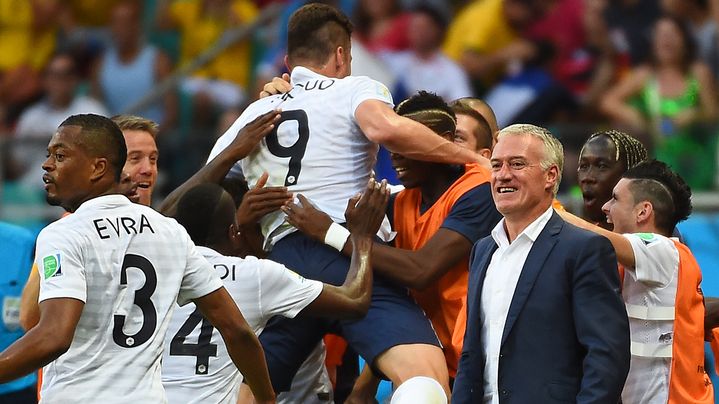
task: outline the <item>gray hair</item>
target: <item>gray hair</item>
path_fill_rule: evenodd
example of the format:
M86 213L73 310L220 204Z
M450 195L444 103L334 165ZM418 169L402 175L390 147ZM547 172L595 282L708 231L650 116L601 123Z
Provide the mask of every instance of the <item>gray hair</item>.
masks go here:
M557 167L558 171L557 181L553 190L553 195L556 196L561 180L564 161L564 156L563 147L557 138L544 128L529 124L513 124L499 131L498 135L498 139L508 136L529 135L541 140L544 146L544 157L540 162L541 167L545 170L549 169L553 165Z

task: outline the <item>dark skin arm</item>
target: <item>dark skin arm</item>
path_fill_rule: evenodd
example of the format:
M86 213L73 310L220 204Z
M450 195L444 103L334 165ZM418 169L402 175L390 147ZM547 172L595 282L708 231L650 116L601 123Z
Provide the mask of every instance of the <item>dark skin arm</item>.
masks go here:
M47 299L39 304L40 312L40 318L39 323L0 354L0 383L8 382L28 374L46 365L56 359L68 350L72 342L75 330L84 306L82 301L70 298Z
M423 247L415 251L396 248L380 244L374 243L372 254L375 271L403 286L418 290L422 290L437 280L462 259L468 256L472 246L471 242L461 234L451 230L440 228L427 242ZM288 221L307 235L322 242L331 223L331 218L324 213L316 209L299 197L303 206L289 204L283 209L288 216ZM351 255L353 251L352 243L346 243L343 249L344 255ZM286 209L289 205L293 209Z
M247 323L226 289L223 287L205 296L194 300L194 302L203 314L220 333L227 346L228 351L234 363L244 377L258 403L274 403L275 395L271 385L263 350L255 334Z
M260 116L242 128L232 143L211 161L175 190L165 199L159 211L166 216L173 216L176 212L178 202L183 194L195 186L206 182L220 184L235 163L250 154L264 137L274 128L274 124L279 117L280 111L270 111Z
M373 245L372 238L378 230L382 222L389 197L389 191L385 180L379 185L371 179L363 195L349 200L345 215L350 233L348 245L352 246L350 269L344 282L340 287L327 284L323 285L322 291L318 297L301 312L304 314L342 318L361 318L366 314L371 302L373 276L370 255Z

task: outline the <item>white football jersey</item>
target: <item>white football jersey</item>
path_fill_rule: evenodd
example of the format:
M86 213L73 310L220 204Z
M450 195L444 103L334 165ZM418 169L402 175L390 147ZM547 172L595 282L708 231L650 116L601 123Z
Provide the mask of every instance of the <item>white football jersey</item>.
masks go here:
M290 192L303 194L336 222L343 222L348 199L363 191L369 179L376 160L378 145L367 139L358 126L355 117L356 108L365 100L378 100L392 106L391 94L384 85L367 77L348 77L340 79L323 76L303 67L297 67L292 70L291 81L293 88L289 93L267 97L251 104L231 127L217 141L208 158L208 163L232 142L243 127L260 115L274 109L281 108L282 114L273 131L264 138L256 150L232 169L230 175L244 174L249 184L254 184L265 171L269 173L268 186L287 186ZM292 230L284 221L284 213L276 212L263 217L261 224L267 247Z
M109 195L95 198L83 203L75 213L53 223L41 231L37 239L36 262L41 279L39 301L56 298L73 298L85 302L69 351L45 367L41 394L43 403L95 402L104 403L159 403L167 402L161 381L160 360L170 316L175 306L206 295L222 287L222 283L208 262L201 255L182 226L148 207L132 203L123 195Z
M163 357L162 380L170 404L187 403L236 403L242 376L233 363L220 334L200 314L193 303L175 310L167 333ZM209 248L197 247L208 261L213 264L216 272L222 279L226 288L235 301L247 322L256 334L260 334L271 317L278 315L292 318L318 297L323 287L321 282L305 279L282 265L269 260L263 260L252 257L243 258L224 256Z

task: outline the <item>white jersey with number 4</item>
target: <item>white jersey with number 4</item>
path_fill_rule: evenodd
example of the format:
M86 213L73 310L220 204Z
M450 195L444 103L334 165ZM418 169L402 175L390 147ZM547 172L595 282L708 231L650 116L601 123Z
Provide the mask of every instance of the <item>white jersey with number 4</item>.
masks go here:
M375 163L378 146L365 137L356 122L355 113L361 103L368 100L378 100L392 106L392 97L384 85L367 77L348 77L340 79L323 76L303 67L295 67L292 72L291 78L292 90L284 95L271 96L257 101L249 106L238 119L216 143L208 159L208 163L232 142L243 127L260 115L274 109L281 108L282 114L274 129L262 142L255 152L241 161L241 170L236 164L230 175L244 174L249 184L254 184L265 171L269 173L268 186L287 186L290 192L302 194L314 203L316 207L330 215L335 222L345 222L344 213L348 199L364 190ZM263 233L271 244L291 230L287 225L283 227L284 214L277 212L264 217L261 222Z
M220 334L197 310L194 304L189 304L174 311L166 339L163 359L162 380L170 404L191 403L203 404L236 403L242 376L233 363ZM214 265L215 271L222 279L226 288L235 301L247 322L256 334L260 334L271 317L278 315L293 318L319 296L323 286L321 282L305 279L282 265L269 260L261 260L254 257L241 258L224 256L213 250L205 247L197 247L208 261Z
M206 295L222 287L222 282L196 248L185 230L174 220L161 215L148 207L131 203L124 195L107 195L84 202L75 213L53 223L41 231L37 239L36 262L41 280L39 301L60 298L76 299L85 303L69 350L45 367L41 394L43 403L163 403L167 400L161 382L160 359L170 316L175 306Z

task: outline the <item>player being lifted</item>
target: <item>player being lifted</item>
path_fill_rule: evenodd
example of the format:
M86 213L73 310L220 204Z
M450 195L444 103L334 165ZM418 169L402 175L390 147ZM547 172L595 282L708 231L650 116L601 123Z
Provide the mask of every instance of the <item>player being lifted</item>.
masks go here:
M72 116L63 122L49 143L47 159L43 165L48 202L74 213L47 226L37 238L36 263L41 272L39 323L24 336L0 354L0 382L11 380L45 365L42 393L44 403L91 402L166 402L160 374L160 356L171 313L176 302L183 304L193 301L226 341L230 354L260 401L273 402L274 397L260 345L210 264L202 257L182 227L148 207L132 203L117 191L127 152L122 133L116 124L104 117L89 114Z
M274 129L257 150L242 161L231 173L237 175L242 171L250 183L255 183L263 172L269 172L268 185L286 185L291 192L301 193L336 222L344 222L342 214L346 200L361 191L370 177L379 143L410 158L460 164L479 161L479 156L442 138L423 125L393 113L391 95L384 85L365 77L351 77L350 36L352 28L347 18L334 8L319 4L310 4L297 10L289 20L287 65L291 70L292 90L286 94L267 97L252 104L217 143L210 156L210 160L233 140L235 133L258 115L279 107L283 111ZM398 384L413 376L427 376L438 379L448 393L448 376L441 349L429 322L404 289L376 276L373 288L373 300L367 316L361 321L342 322L340 331L354 349L381 374ZM271 248L270 258L296 270L304 277L341 285L350 261L337 251L295 232L284 220L284 215L279 212L265 216L261 223L267 249ZM326 330L315 324L283 319L269 324L261 336L275 390L286 391L296 369ZM341 247L345 238L336 243ZM287 341L297 342L291 347Z

